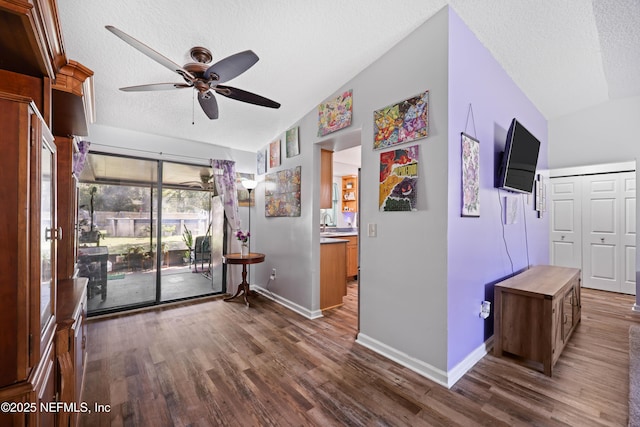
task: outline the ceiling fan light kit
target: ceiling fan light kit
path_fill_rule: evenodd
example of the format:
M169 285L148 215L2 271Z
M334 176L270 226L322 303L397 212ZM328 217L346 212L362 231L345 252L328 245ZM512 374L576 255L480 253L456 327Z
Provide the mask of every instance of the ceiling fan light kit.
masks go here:
M175 89L192 88L198 91L198 101L205 114L211 119L218 119L218 106L214 93L236 100L260 106L279 109L280 104L274 101L256 94L233 87L220 85L220 84L233 79L251 68L260 58L251 50L243 51L227 57L209 66L213 58L210 50L204 47L197 46L190 49L190 55L194 62L180 66L141 42L115 27L109 25L105 28L139 51L160 64L178 74L184 79L185 83L161 83L124 87L120 89L127 92L169 90Z

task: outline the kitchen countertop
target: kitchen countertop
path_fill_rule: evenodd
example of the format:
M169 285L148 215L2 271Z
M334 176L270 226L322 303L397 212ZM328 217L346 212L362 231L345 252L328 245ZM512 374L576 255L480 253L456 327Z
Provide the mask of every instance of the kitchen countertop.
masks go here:
M337 238L321 237L320 240L320 244L324 244L341 243L347 243L350 241L349 240Z
M357 236L358 234L358 228L327 228L325 231L320 233L321 238L332 238L336 237Z

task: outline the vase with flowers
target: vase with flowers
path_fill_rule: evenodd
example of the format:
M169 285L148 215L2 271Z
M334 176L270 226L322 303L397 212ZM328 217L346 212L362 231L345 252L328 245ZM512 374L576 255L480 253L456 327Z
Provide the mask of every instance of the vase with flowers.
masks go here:
M250 235L249 231L245 233L245 232L241 230L237 230L236 234L235 235L237 239L241 242L241 256L246 257L244 256L248 256L249 252L248 243Z

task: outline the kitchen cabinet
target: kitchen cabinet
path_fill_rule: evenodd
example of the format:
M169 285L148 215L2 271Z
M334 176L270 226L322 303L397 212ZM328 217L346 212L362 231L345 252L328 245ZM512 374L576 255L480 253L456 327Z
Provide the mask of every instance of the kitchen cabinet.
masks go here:
M320 209L331 209L333 206L333 152L328 150L321 149L320 185Z
M340 238L348 240L346 247L346 275L348 279L355 278L358 274L358 236L345 236Z
M513 355L541 364L544 373L550 377L554 366L581 318L580 279L580 270L575 268L552 266L536 266L495 285L494 292L495 319L494 328L494 354L498 357L506 355Z
M56 148L51 134L35 105L30 98L7 93L0 93L0 145L4 149L0 161L0 203L3 207L3 214L0 218L0 229L4 231L0 246L0 316L0 322L3 326L3 332L0 336L0 348L4 348L0 365L0 397L7 397L10 401L36 402L53 400L55 395L53 352L53 340L56 318L56 240L60 234L56 221ZM18 419L6 413L0 413L0 425L28 422L29 413ZM43 423L50 421L46 414L41 414Z
M358 179L356 175L349 176L342 176L342 212L357 212L358 208Z
M325 310L337 307L343 304L343 297L347 294L346 279L346 250L347 240L341 239L321 239L320 252L320 309Z

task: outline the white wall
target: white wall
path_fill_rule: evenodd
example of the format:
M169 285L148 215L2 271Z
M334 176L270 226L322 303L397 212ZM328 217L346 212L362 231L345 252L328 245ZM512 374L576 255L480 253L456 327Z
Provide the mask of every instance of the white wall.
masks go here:
M640 96L631 98L616 100L572 114L549 120L549 152L548 157L550 169L597 164L622 162L635 160L640 155Z

